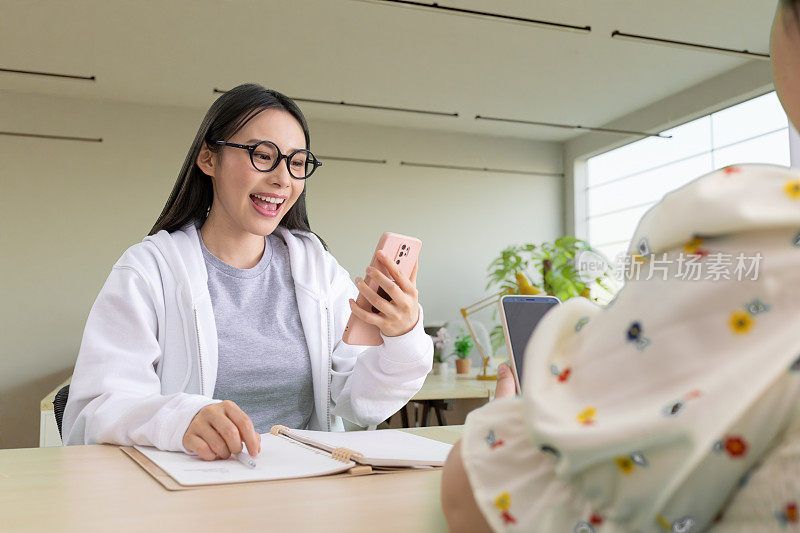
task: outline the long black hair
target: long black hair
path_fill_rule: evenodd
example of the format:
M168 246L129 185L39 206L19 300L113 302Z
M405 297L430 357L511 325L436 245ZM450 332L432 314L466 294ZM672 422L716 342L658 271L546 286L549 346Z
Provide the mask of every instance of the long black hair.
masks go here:
M190 147L170 196L149 235L165 230L169 232L176 231L191 222L204 222L213 200L213 182L195 163L204 142L212 152L217 152L222 148L212 142L229 139L254 117L266 109L279 109L290 113L299 123L305 136L306 148L310 150L310 136L307 122L301 110L292 99L278 92L253 83L240 85L222 94L208 110ZM278 224L290 229L296 229L311 232L306 206L306 188Z

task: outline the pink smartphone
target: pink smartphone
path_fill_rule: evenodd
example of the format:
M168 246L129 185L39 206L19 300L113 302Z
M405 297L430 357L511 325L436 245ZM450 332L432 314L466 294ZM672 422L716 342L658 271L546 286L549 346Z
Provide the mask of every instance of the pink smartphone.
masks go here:
M422 243L418 238L387 232L382 235L374 252L370 265L392 279L392 277L377 257L377 251L383 251L386 256L391 259L399 269L402 276L410 280L413 269L417 262ZM342 340L347 344L354 345L377 346L383 343L378 327L367 323L351 314L350 318L343 333ZM363 295L359 294L356 300L356 304L363 309L375 313L379 312ZM375 280L368 280L367 285L385 299L391 301L390 297Z

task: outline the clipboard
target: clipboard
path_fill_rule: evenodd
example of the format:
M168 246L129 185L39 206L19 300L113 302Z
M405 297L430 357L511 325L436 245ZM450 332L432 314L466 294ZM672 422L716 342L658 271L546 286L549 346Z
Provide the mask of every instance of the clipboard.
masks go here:
M222 484L217 483L202 485L181 485L151 460L134 447L126 446L121 446L120 450L127 455L156 481L168 491L199 490L236 484L280 483L284 482L301 481L311 479L327 479L358 476L376 473L386 473L406 471L413 471L406 468L390 468L373 470L370 466L362 465L357 465L344 473L321 476L273 480L246 481Z

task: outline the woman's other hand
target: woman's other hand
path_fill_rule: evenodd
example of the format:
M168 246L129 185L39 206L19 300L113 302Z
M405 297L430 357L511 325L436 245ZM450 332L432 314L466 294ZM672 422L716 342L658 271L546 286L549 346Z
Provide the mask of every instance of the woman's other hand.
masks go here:
M228 400L206 406L195 415L183 437L182 442L186 450L197 455L204 460L226 459L243 451L242 441L246 444L249 454L254 458L260 451L260 438L247 414L237 405L231 401Z
M419 319L418 293L416 288L417 270L417 264L413 269L410 280L404 277L396 266L383 252L379 250L378 257L391 276L391 278L371 266L367 270L367 278L375 281L391 299L391 301L385 299L367 285L363 279L357 277L356 284L360 293L378 312L366 311L357 305L352 298L349 302L353 314L365 322L377 326L386 337L394 337L407 333L415 327Z

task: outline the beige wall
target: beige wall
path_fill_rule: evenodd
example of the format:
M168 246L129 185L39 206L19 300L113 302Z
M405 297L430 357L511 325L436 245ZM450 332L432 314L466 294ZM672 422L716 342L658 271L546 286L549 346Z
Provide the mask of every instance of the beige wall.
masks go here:
M38 401L72 371L86 316L110 269L123 250L145 236L160 211L205 110L121 104L0 92L0 131L17 131L103 138L103 143L57 141L0 136L0 322L3 334L0 343L0 448L35 446L38 442ZM486 264L503 247L512 242L552 239L561 232L561 178L403 167L399 160L561 172L562 154L558 144L316 121L310 116L314 151L323 155L388 159L387 165L329 161L309 185L309 208L312 227L326 239L334 256L355 276L361 274L380 233L387 230L412 234L424 240L419 284L428 323L458 317L457 309L483 296Z
M427 323L459 317L458 309L482 297L488 263L507 245L515 242L551 239L560 233L561 201L560 191L562 178L411 167L398 165L401 160L406 161L497 168L532 169L561 172L561 152L558 145L506 139L326 123L311 121L314 151L324 155L388 159L385 165L329 161L309 185L309 210L312 227L326 239L333 254L353 276L362 275L381 232L390 231L418 236L423 242L418 283Z

